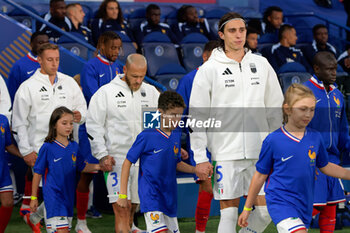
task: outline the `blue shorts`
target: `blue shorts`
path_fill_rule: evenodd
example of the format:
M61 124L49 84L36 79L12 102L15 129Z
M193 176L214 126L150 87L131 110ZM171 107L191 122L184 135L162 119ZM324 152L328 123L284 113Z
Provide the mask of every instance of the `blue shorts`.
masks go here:
M338 178L331 177L324 174L318 169L317 170L318 175L317 173L315 184L314 201L314 206L324 206L328 204L334 204L345 201L345 196L342 183L341 182Z
M7 187L13 184L12 183L12 182L10 174L9 167L7 163L7 161L6 159L0 162L0 191L12 191L10 190L5 190L1 188Z
M89 164L99 164L99 161L94 157L93 156L91 150L91 146L88 137L85 124L81 124L79 128L79 149L81 154L84 158Z

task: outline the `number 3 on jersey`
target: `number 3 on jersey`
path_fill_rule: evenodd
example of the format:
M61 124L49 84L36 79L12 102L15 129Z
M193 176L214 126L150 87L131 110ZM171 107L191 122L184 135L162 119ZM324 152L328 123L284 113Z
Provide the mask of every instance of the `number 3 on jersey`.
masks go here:
M113 172L109 174L111 175L113 180L114 180L114 184L113 182L112 187L115 187L118 183L117 177L117 173L116 172Z

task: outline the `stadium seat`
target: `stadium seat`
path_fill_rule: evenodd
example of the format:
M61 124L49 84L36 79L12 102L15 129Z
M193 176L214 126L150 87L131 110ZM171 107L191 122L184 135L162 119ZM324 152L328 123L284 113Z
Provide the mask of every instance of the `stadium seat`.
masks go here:
M280 67L277 73L279 74L280 73L297 72L307 72L305 67L301 64L297 62L288 62L290 63L286 63Z
M158 70L155 76L155 80L164 86L169 90L176 91L179 81L187 72L186 71L181 65L174 63L170 63L163 66L159 69Z
M177 9L174 9L174 10L168 13L165 17L165 23L166 23L171 26L172 25L177 24Z
M32 27L32 17L28 15L27 15L22 11L16 8L14 9L8 13L8 16L12 17L12 18L26 26L30 28ZM21 6L25 8L33 13L39 16L40 16L40 13L31 6L22 4L24 5Z
M218 24L221 17L225 14L230 11L230 9L226 7L218 7L214 8L205 10L207 11L205 17L208 21L211 32L212 31L215 33L219 32L218 31Z
M285 92L291 84L295 83L299 83L301 84L305 82L311 78L312 77L311 74L310 74L306 72L290 72L286 73L282 73L278 74L278 76L282 89L283 93L285 93Z
M183 63L185 68L188 72L198 67L202 62L202 58L203 50L205 45L208 41L207 37L206 37L199 33L192 33L186 36L185 36L181 42L182 54Z
M133 44L132 41L127 35L120 31L116 31L117 34L121 37L122 43L122 48L120 52L119 51L119 56L118 60L119 60L124 63L126 62L126 59L129 54L136 53L136 49Z
M126 18L127 19L130 15L132 13L136 10L141 8L145 8L145 5L144 4L136 3L133 3L129 4L121 4L121 8L125 19Z
M169 38L165 35L159 32L154 32L149 34L144 38L142 52L146 58L148 62L148 76L155 77L156 73L160 68L169 64L176 64L180 66L180 62L178 56L177 51L173 43L171 43Z
M74 54L86 60L90 59L89 58L89 49L84 46L80 44L75 41L64 35L62 35L58 41L57 44L61 45L62 46ZM85 41L85 39L83 35L79 33L75 32L68 32L72 35L84 41Z
M92 9L89 6L82 4L81 5L85 14L83 25L88 26L93 17L93 13Z
M159 6L161 10L161 22L165 22L167 15L172 12L177 10L176 7L169 5L159 5Z
M269 43L278 43L278 35L273 33L267 33L262 35L261 35L259 39L258 40L258 44Z
M258 50L262 55L263 56L266 58L272 57L271 56L271 49L274 44L273 43L269 43L261 44L258 43Z
M258 11L253 8L249 7L231 7L231 11L232 11L236 12L240 14L245 18L257 18L261 19L262 18L262 14Z
M139 27L140 23L146 19L146 9L144 8L140 8L135 10L128 16L128 22L129 28L134 29L138 27Z

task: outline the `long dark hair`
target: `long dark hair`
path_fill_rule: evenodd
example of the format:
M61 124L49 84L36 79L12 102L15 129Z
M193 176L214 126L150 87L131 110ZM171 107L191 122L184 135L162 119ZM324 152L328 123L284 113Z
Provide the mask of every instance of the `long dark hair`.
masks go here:
M107 6L109 2L116 2L118 6L119 10L118 12L118 16L117 20L119 24L123 24L124 23L124 19L123 15L122 10L118 1L116 0L104 0L101 4L99 8L97 13L96 18L102 18L104 22L105 21L108 19L107 12Z
M243 16L235 12L229 12L222 16L218 24L218 28L220 32L224 33L224 29L226 25L227 21L232 20L230 19L240 18L244 20ZM224 40L219 37L219 43L221 48L225 51L225 44Z
M57 135L56 126L57 122L63 115L64 114L69 114L74 115L72 111L67 108L63 106L61 107L59 107L54 110L50 118L49 125L49 131L47 137L46 137L44 142L53 142L55 139ZM73 132L68 136L68 140L73 141Z

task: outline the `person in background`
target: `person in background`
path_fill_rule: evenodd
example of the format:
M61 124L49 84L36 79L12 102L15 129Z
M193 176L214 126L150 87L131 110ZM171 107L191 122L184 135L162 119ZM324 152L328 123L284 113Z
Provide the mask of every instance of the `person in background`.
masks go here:
M91 30L87 27L83 25L85 14L85 13L80 3L72 3L66 6L67 16L68 17L70 21L72 26L70 31L72 32L76 32L84 36L85 40L89 43L92 44L92 37Z
M69 31L72 29L72 25L70 21L66 15L66 4L64 0L50 0L50 11L46 14L43 17L44 20L49 22L55 25L64 31ZM42 22L37 22L36 28L38 31L42 31L46 34L48 35L49 39L55 43L57 43L61 35L62 34L44 24L40 23Z
M328 30L326 26L322 24L318 24L313 27L312 32L313 30L313 37L314 39L311 45L305 46L307 47L302 48L303 53L305 57L311 66L312 65L313 59L316 53L322 51L328 51L332 53L337 57L339 55L335 47L328 43Z
M261 29L262 34L271 33L275 34L277 35L279 30L283 23L283 11L280 7L276 6L269 6L264 12L263 17L263 21L261 25L262 31Z
M168 36L172 43L176 44L177 46L178 42L177 39L175 35L168 24L160 22L161 12L161 10L159 6L155 4L149 4L146 9L146 21L142 22L135 32L136 38L139 45L141 45L142 42L144 37L150 33L157 31L158 31Z
M246 47L252 51L252 53L261 55L258 51L257 46L258 48L258 38L259 36L258 31L253 28L248 27L247 29L246 42Z
M297 37L295 28L292 25L284 24L279 31L279 43L272 46L271 50L271 54L268 58L269 62L277 73L282 66L287 63L293 62L297 62L304 66L307 72L312 73L312 69L311 67L305 58L301 50L296 48L295 47L298 37Z
M0 74L0 114L5 115L10 123L10 120L11 122L12 103L6 84L6 83L2 76Z
M31 37L30 42L31 49L26 55L15 62L11 69L8 79L8 89L12 102L13 102L17 90L21 84L34 74L37 69L41 67L37 60L37 55L39 47L44 44L49 43L49 38L45 32L38 31L33 33Z
M124 20L123 14L119 2L116 0L104 0L101 4L99 8L95 19L92 21L91 26L93 43L96 45L99 37L103 32L108 31L117 31L126 35L132 40L134 45L136 49L138 48L136 42L135 38L133 36L132 31L128 28L126 23Z
M197 10L194 6L190 5L184 5L179 8L177 13L178 23L173 27L172 28L179 42L187 35L191 33L198 33L202 34L208 38L209 40L213 39L217 39L217 35L214 35L214 33L210 31L210 28L208 22L205 18L200 18L199 19Z

